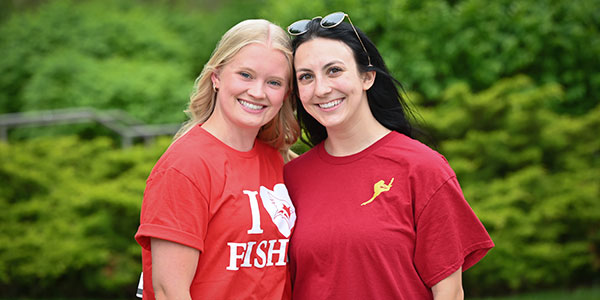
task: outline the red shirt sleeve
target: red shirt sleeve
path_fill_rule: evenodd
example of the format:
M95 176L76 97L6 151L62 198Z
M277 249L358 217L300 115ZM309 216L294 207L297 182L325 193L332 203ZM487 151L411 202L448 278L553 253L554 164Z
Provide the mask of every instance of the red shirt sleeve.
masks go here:
M204 247L204 239L207 231L208 219L208 203L205 191L201 191L189 178L174 168L170 168L149 178L144 195L140 220L141 224L135 236L138 243L145 249L150 250L150 238L157 238L179 243L203 251Z
M427 286L431 287L450 275L461 267L465 271L479 261L494 245L486 230L465 199L456 177L453 176L441 185L429 200L416 219L416 242L414 263L421 277Z

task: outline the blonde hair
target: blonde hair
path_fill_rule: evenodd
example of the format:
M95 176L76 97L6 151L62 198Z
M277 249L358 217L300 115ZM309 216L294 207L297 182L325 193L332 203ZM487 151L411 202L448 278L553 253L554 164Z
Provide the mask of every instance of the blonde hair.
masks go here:
M278 114L269 122L261 127L258 134L258 139L279 150L288 161L287 151L298 138L300 130L294 115L294 103L291 98L293 93L292 86L293 75L291 41L285 31L280 27L266 20L254 19L240 22L226 32L218 43L209 60L196 80L194 85L195 89L191 96L188 108L185 112L190 118L175 135L174 140L176 140L195 126L206 121L214 111L216 103L216 93L211 78L211 74L221 67L225 65L245 46L252 43L259 43L283 52L287 59L289 71L288 94Z

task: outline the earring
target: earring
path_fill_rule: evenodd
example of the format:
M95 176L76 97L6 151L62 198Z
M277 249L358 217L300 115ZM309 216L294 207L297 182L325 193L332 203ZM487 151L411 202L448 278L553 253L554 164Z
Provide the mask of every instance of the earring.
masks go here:
M219 90L215 85L211 86L213 87L213 90L215 93L219 91Z

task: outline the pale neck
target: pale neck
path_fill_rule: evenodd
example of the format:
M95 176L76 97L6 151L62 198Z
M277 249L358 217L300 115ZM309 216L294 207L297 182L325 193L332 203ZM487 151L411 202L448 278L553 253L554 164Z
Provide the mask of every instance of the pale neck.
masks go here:
M242 152L246 152L252 150L256 138L259 130L258 128L242 128L226 121L216 110L201 127L225 144L234 149Z
M349 125L344 128L327 128L328 136L324 143L325 149L331 156L346 156L355 154L360 152L372 145L386 135L392 131L382 125L370 114L371 118L365 119L362 122Z

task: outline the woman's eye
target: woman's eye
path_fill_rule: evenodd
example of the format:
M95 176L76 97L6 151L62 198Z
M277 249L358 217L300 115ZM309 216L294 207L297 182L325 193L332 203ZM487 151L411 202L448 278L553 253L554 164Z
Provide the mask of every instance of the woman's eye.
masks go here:
M251 75L249 73L245 72L241 72L239 73L242 77L247 78L251 78Z
M269 81L268 84L276 86L282 86L282 83L281 82L276 80L271 80L273 81Z
M338 67L331 67L328 71L329 74L334 74L342 71L342 69Z
M299 75L297 79L299 81L304 81L312 79L312 75L307 73L306 73Z

